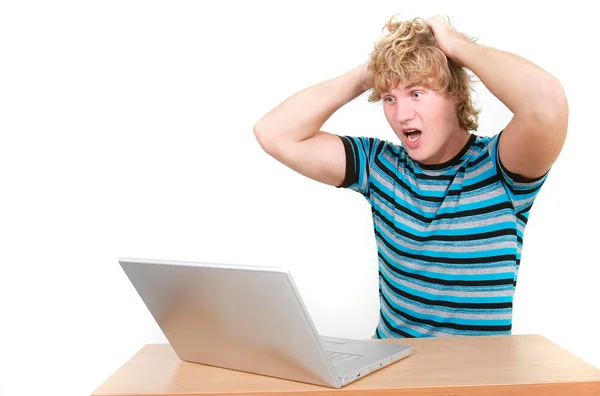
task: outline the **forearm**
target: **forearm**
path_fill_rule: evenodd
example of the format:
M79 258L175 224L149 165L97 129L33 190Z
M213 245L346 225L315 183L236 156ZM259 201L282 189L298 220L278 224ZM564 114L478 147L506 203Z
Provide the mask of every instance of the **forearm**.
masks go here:
M367 90L363 87L367 74L366 65L362 65L342 75L307 88L289 97L259 120L254 127L254 131L258 139L263 142L281 139L290 140L298 142L314 136L328 119L340 108Z
M559 82L554 77L531 62L517 55L504 51L481 45L473 42L462 41L455 47L453 57L472 71L489 90L493 94L517 116L523 119L531 119L535 121L539 118L546 119L548 114L552 112L563 98L562 88Z

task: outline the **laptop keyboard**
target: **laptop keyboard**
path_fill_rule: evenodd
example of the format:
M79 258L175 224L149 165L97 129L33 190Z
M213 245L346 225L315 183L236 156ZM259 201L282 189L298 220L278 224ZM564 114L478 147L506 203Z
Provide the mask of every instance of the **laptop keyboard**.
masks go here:
M349 363L361 357L361 356L357 355L347 354L337 352L327 351L327 352L332 363L335 368L337 368Z

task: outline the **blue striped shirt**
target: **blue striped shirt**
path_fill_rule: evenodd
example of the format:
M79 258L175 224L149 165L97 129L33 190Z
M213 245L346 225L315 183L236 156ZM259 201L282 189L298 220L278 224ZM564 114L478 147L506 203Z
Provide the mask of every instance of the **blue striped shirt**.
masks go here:
M373 338L407 337L427 337L451 335L489 335L510 334L512 326L512 310L524 232L530 209L547 175L534 180L526 180L508 171L500 162L497 149L499 136L485 137L472 134L463 149L450 161L437 165L425 165L412 160L403 147L376 138L340 136L346 151L346 178L340 188L348 188L362 194L370 203L378 255L380 310L379 321Z

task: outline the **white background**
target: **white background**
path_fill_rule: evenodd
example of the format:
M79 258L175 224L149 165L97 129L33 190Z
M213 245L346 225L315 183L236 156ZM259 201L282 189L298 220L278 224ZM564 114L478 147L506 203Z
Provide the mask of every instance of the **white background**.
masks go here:
M596 192L599 134L598 121L598 24L590 5L571 1L554 6L547 2L386 1L351 3L344 1L276 2L120 1L5 1L0 6L0 395L80 395L92 392L145 344L167 342L118 264L119 256L282 266L290 268L318 330L327 335L367 338L373 333L378 317L376 252L368 202L357 193L320 184L296 174L262 152L253 135L253 124L264 114L297 90L344 73L365 61L386 20L393 14L428 17L438 13L453 17L456 27L487 44L525 56L560 78L571 104L567 144L533 207L526 233L514 312L514 333L540 333L595 366L600 366L599 321L598 196ZM379 105L369 104L363 95L336 113L323 128L335 133L395 139ZM483 87L479 85L480 135L494 135L509 122L511 113Z

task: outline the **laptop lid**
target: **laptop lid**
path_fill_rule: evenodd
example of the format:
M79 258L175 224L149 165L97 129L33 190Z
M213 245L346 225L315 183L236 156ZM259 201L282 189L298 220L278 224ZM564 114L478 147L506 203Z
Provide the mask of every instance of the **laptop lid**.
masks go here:
M208 263L120 258L119 263L177 354L182 360L327 386L340 387L341 383L322 346L321 340L287 269L278 268Z

